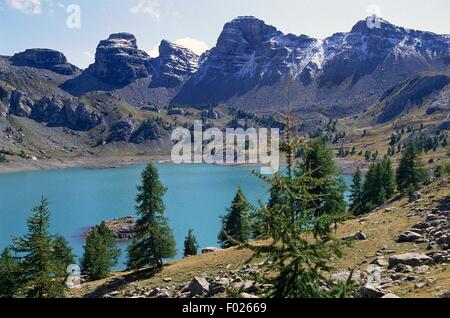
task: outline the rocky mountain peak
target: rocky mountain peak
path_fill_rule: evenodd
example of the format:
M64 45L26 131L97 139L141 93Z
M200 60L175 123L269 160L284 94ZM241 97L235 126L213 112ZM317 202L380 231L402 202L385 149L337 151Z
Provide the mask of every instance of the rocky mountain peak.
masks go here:
M74 66L68 63L67 59L64 54L58 51L49 49L37 48L32 49L28 49L23 52L18 53L11 57L11 61L14 65L19 66L25 66L37 68L42 69L47 69L63 75L71 75L75 73L78 69Z
M117 33L109 36L109 38L100 42L96 51L95 63L90 66L90 72L99 79L107 83L115 85L127 85L139 78L145 77L149 76L149 71L151 59L149 55L144 51L138 49L137 41L134 35L127 33Z
M241 16L225 24L222 32L218 40L217 47L220 48L228 48L233 45L233 41L235 45L239 45L239 44L255 48L261 43L269 39L270 37L281 34L275 27L268 25L263 21L252 16Z
M370 16L365 19L358 21L351 29L350 33L356 33L368 35L372 34L376 34L380 35L383 34L388 36L393 34L400 35L404 34L408 31L405 28L399 27L381 18L374 16Z
M116 46L122 46L131 47L136 49L138 48L137 43L136 37L132 34L124 32L119 33L111 34L107 40L101 41L104 42L100 44L105 44L109 46L115 45Z
M166 40L160 42L159 51L159 57L155 58L153 62L153 73L152 86L155 87L161 86L168 87L174 87L188 78L198 70L198 66L199 56L187 48L181 46L170 42Z

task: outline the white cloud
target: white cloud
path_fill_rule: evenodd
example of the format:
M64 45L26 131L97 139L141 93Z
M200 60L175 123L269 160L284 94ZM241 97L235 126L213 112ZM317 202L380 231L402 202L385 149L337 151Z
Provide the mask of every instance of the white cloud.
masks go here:
M88 51L85 51L81 53L86 57L90 58L91 60L93 58L93 54L92 53Z
M199 55L200 55L209 49L209 48L208 44L200 40L194 39L195 38L185 37L187 38L183 38L175 40L174 43L180 45L189 49L195 53Z
M185 38L181 38L174 41L172 42L174 43L189 49L198 55L200 55L209 49L209 48L208 44L202 41L193 38L187 37ZM159 44L158 44L148 51L146 52L152 57L158 57L159 55Z
M30 14L41 14L42 12L42 4L44 0L6 0L6 4L12 9L25 13Z
M144 14L152 16L154 18L159 19L161 16L160 9L160 5L159 1L155 0L138 0L135 5L130 8L129 12L133 14Z
M152 57L158 57L159 55L159 45L157 45L154 47L149 51L148 50L148 54Z

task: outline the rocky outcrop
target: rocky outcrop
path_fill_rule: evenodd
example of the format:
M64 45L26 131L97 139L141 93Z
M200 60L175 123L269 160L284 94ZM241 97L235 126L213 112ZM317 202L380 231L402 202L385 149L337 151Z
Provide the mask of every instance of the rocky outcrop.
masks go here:
M128 119L123 119L114 124L111 128L110 131L109 135L107 139L107 143L114 142L125 142L129 141L130 138L137 125L137 124L134 120L127 118Z
M168 137L170 133L172 126L160 118L156 118L158 119L153 119L147 120L140 125L130 136L129 141L136 144L141 144L147 141L152 141L161 139L164 137Z
M272 285L258 282L257 277L263 264L250 264L238 270L220 271L219 276L211 276L204 272L201 276L195 276L188 282L180 284L173 284L172 278L167 277L162 280L169 286L158 286L151 288L143 287L136 284L129 284L127 290L111 292L104 296L105 298L120 297L120 296L134 298L210 298L223 297L232 289L238 291L241 298L259 298L259 295L263 295Z
M441 206L431 207L428 209L419 213L423 216L421 221L412 226L411 230L405 232L400 235L397 241L400 243L404 242L427 243L429 250L439 248L443 250L450 250L450 245L449 218L450 213L447 209L448 202L445 201ZM416 192L415 200L418 197L422 197L422 194L418 195Z
M72 65L68 63L67 59L63 53L54 50L48 49L29 49L23 52L18 53L11 57L12 63L16 66L25 66L37 68L50 70L57 73L64 75L72 75L76 73L79 69Z
M405 253L407 254L395 255L390 257L389 260L389 267L391 268L399 264L412 266L414 267L428 264L432 263L433 259L428 256L424 254L412 253Z
M91 129L98 125L103 118L97 113L88 109L86 105L75 100L67 99L66 100L53 96L46 96L35 104L31 112L30 117L39 122L47 123L48 126L65 127L80 131L86 131Z
M137 221L135 217L131 216L120 218L108 221L105 221L106 226L111 230L116 241L128 241L133 239L134 235L134 228ZM85 233L86 237L92 230L92 228ZM94 228L99 226L97 224Z
M10 114L15 115L21 117L30 117L34 104L32 100L26 96L23 92L15 90L11 94L10 100L9 103L9 110Z
M127 33L117 33L109 36L109 38L100 42L96 51L95 63L90 66L88 71L98 79L107 83L114 85L127 85L139 78L150 76L151 60L149 55L144 51L138 49L137 42L134 35Z
M185 81L197 71L198 67L198 62L199 56L188 49L170 42L163 40L159 47L159 58L154 59L152 63L153 67L151 87L174 87Z

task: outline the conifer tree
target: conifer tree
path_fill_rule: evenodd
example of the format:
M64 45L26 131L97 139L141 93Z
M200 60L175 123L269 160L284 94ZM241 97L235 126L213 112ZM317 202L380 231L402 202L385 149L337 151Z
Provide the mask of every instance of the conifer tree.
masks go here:
M50 214L47 201L43 196L41 201L33 210L33 214L28 218L27 223L28 231L23 237L13 239L13 251L21 257L21 267L23 286L20 287L25 291L27 297L36 298L53 298L61 296L64 288L64 277L61 277L65 271L60 262L56 261L54 245L54 236L50 234L49 230L50 224Z
M75 256L73 253L72 249L69 245L68 241L64 237L60 235L56 235L53 240L53 256L54 260L57 264L59 269L62 271L61 274L63 276L65 275L67 267L68 266L75 263Z
M350 287L349 282L342 284L336 283L328 279L331 270L328 265L331 255L340 255L339 248L339 242L332 237L332 225L339 220L339 215L345 211L345 207L340 211L335 210L329 211L322 206L315 205L324 193L329 196L329 190L336 186L335 180L326 176L325 169L319 170L313 169L313 163L324 157L309 153L310 169L294 168L292 162L288 162L286 174L278 173L271 177L258 175L279 193L283 193L284 199L269 205L264 205L256 212L256 216L262 219L267 224L265 236L272 238L269 246L256 246L249 244L245 246L256 252L254 257L264 257L268 259L266 271L273 286L267 296L277 298L295 298L344 297L349 293ZM290 146L288 152L296 150L293 142L289 137L286 142ZM337 205L332 208L337 210ZM287 130L290 126L288 121Z
M116 265L118 261L118 257L120 256L120 251L115 242L112 231L107 226L105 222L103 222L98 226L94 227L90 232L86 238L86 242L84 248L84 253L81 260L81 272L91 280L96 280L103 279L109 276L112 267Z
M316 199L314 203L318 208L316 211L317 214L321 214L325 213L330 214L342 214L346 209L346 205L344 196L345 188L345 184L339 176L339 170L334 160L332 151L323 138L317 138L305 151L306 154L304 162L301 166L300 174L305 173L309 173L313 179L329 180L325 183L316 185L310 192L315 195Z
M197 255L198 245L197 239L196 238L194 234L192 229L189 229L189 230L184 242L184 257L194 256Z
M423 163L420 157L418 150L414 144L410 144L406 149L401 159L397 172L397 183L400 191L404 193L411 191L417 191L428 179L428 175Z
M137 187L138 193L136 198L137 206L137 213L139 217L134 230L135 236L132 243L128 249L128 264L129 268L158 267L163 267L163 259L168 258L173 258L176 254L176 246L172 231L164 214L165 208L163 201L163 197L167 190L160 182L158 173L156 167L151 163L143 170L141 178L141 184Z
M364 212L363 191L363 184L361 172L360 167L358 166L354 176L353 179L353 183L351 187L351 202L350 211L355 215L359 215L363 213Z
M393 167L392 162L389 158L387 158L382 161L381 166L382 164L382 171L381 182L382 182L386 197L387 200L391 199L395 194L396 190L396 181L395 172Z
M9 248L5 248L0 256L0 298L12 298L17 296L19 291L20 283L20 264L18 260L11 254L11 250Z
M251 235L251 230L249 213L250 205L244 195L241 188L239 187L231 205L225 216L221 218L222 227L218 239L222 247L225 248L248 242Z

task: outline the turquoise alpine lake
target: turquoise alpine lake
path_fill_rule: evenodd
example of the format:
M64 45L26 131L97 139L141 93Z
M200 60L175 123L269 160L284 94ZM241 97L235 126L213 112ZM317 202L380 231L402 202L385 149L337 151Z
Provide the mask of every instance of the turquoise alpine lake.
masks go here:
M90 227L103 221L134 214L136 187L140 180L140 174L145 166L139 165L113 169L72 169L0 174L0 250L9 245L12 237L23 235L26 231L26 220L30 215L32 209L44 195L48 200L51 213L51 231L65 236L78 257L82 255L83 245L83 233ZM220 227L220 217L230 205L238 186L241 186L250 202L254 204L268 199L268 186L251 172L255 168L242 166L191 165L157 164L161 181L168 189L165 198L166 213L177 243L178 254L177 258L181 257L184 239L189 229L193 229L201 247L217 246L217 238ZM117 269L125 269L126 249L127 243L121 243L122 253ZM346 183L350 182L350 176L343 176Z

